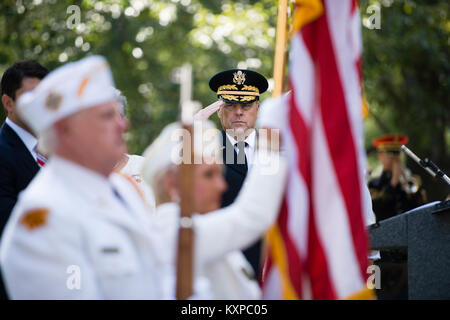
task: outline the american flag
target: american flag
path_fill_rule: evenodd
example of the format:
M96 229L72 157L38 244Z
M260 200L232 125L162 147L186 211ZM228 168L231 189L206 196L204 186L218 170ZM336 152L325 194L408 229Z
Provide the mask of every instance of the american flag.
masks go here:
M267 256L262 277L263 297L269 299L319 299L372 298L372 292L366 287L368 243L363 214L367 208L364 196L364 170L366 162L363 141L361 78L361 24L357 0L297 0L290 46L289 78L292 92L285 98L288 109L282 133L289 166L289 179L276 224L267 233Z

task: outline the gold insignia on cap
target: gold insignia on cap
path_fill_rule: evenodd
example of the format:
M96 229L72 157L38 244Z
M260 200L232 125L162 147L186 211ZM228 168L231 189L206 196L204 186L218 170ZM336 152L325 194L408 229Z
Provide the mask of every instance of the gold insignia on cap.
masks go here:
M50 211L46 208L39 208L37 209L32 209L24 213L23 217L21 218L20 223L26 227L27 229L32 230L38 227L45 225L47 222L47 217Z
M226 95L222 94L221 96L225 99L235 101L239 101L238 97L233 95Z
M58 94L51 92L50 92L46 99L45 106L46 104L46 108L52 111L56 111L60 106L62 101L62 96Z
M249 85L244 85L242 88L242 90L253 91L257 92L258 93L259 93L259 89L257 87Z
M240 99L241 102L246 102L254 100L256 98L253 96L241 96Z
M246 79L245 78L245 73L244 73L240 70L234 73L233 72L234 79L233 77L233 82L239 85L240 85L244 83Z
M236 85L226 84L228 85L223 85L218 88L218 91L227 90L235 90L237 91L238 89Z

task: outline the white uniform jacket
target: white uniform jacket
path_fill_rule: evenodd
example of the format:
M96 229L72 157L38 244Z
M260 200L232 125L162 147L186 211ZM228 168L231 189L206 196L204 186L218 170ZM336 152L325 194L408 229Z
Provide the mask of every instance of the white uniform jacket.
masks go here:
M89 170L54 156L21 195L3 234L0 250L0 262L9 297L15 299L174 299L176 239L178 224L173 223L169 226L152 217L132 184L126 178L114 173L107 179ZM275 220L284 188L286 166L283 158L279 158L279 167L276 174L262 175L260 170L253 170L239 198L233 206L205 215L195 217L196 245L196 263L200 265L222 258L225 254L248 245L258 237ZM114 188L121 196L115 196Z
M209 246L200 246L204 248L205 252L197 252L197 259L202 260L197 263L195 268L196 274L209 280L209 288L213 299L228 300L250 300L261 299L261 291L255 277L253 269L240 250L235 250L225 253L228 249L224 247L225 251L221 251L223 255L204 263L204 258L210 255L209 250L214 250L216 244L211 242ZM176 234L177 230L173 228L178 223L180 209L178 204L174 203L166 203L157 207L157 216L161 219L159 223L161 230L169 230L174 233L171 239L176 240ZM197 244L196 251L199 250L200 241L205 236L201 235L210 232L207 229L203 230L199 224L195 224L195 235ZM194 220L202 219L202 215L194 217Z

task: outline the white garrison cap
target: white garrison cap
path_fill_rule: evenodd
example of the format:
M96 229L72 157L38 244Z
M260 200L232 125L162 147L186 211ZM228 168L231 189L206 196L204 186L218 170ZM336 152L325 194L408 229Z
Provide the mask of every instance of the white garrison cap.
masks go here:
M27 92L20 96L18 103L18 111L21 117L38 136L46 129L59 120L77 112L115 99L114 84L111 71L107 62L103 56L91 56L78 61L66 64L56 69L47 75L34 90Z
M145 181L154 187L159 187L153 185L155 177L159 174L164 173L170 165L177 165L181 163L183 159L181 154L183 139L188 139L187 132L182 127L180 122L175 122L166 126L155 140L145 151L143 155L144 157L143 170L142 174ZM222 150L221 134L212 121L195 121L193 126L194 130L194 163L200 163L204 162L209 163L223 163Z

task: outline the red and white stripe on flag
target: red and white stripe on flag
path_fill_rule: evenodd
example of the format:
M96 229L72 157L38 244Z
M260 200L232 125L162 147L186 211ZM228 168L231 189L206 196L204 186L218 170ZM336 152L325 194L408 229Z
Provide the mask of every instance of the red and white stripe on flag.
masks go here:
M355 0L297 0L290 49L289 75L292 92L285 98L288 106L286 121L282 134L289 165L289 179L277 222L266 235L268 254L262 276L263 296L268 299L323 299L370 298L374 295L366 288L368 243L364 220L363 169L365 165L363 138L361 79L361 32L358 5Z

